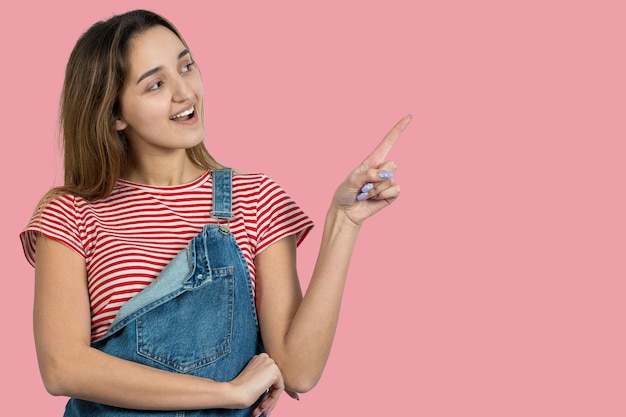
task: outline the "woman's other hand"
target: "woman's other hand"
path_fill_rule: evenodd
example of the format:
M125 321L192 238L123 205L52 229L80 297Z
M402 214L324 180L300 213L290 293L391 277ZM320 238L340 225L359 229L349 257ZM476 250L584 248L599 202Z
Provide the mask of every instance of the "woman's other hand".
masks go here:
M251 417L255 417L261 415L268 416L275 407L281 395L285 388L282 375L276 363L266 353L262 353L253 357L244 369L231 383L239 393L238 396L241 400L241 408L247 407L254 403L262 396L264 397L255 409Z

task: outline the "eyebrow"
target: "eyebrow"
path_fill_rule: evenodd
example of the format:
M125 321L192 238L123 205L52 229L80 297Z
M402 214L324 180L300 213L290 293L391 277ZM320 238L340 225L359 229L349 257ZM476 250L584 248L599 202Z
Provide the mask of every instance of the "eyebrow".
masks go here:
M148 77L158 72L162 69L162 66L158 66L148 71L141 75L137 81L137 85L138 84L143 80ZM185 49L179 53L177 59L180 59L186 55L190 53L188 49Z

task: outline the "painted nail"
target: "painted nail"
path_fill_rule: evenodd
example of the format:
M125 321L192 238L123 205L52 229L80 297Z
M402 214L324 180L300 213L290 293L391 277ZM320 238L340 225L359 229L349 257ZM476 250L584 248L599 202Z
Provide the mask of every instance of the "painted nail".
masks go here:
M393 177L393 172L389 171L387 171L383 170L378 173L379 178L384 179L389 179Z
M287 390L284 391L292 398L299 401L300 399L298 393Z
M373 189L373 183L367 183L361 188L361 192L366 193Z
M369 194L370 193L365 192L361 192L363 193L358 194L356 198L358 201L362 201L368 198Z

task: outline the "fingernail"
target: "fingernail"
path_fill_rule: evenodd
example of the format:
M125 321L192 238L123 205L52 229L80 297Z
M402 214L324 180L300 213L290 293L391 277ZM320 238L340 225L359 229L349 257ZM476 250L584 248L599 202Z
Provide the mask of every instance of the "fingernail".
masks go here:
M362 201L368 198L369 194L370 193L365 192L361 192L363 193L358 194L356 198L358 201Z
M389 179L393 177L393 172L389 171L387 171L383 170L378 173L379 178L384 179Z
M398 127L402 130L403 130L406 128L413 118L414 117L410 114L409 113L406 117L401 120L401 122Z
M366 193L373 189L373 183L367 183L361 188L361 192Z
M299 401L300 399L298 393L289 391L289 390L284 391L292 398Z

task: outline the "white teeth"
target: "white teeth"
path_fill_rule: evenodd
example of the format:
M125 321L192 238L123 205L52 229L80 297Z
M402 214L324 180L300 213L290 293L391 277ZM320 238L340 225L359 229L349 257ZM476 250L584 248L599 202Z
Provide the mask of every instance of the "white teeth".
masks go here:
M173 119L184 117L189 115L193 113L194 111L194 107L191 108L181 113L170 117L171 120L175 120Z

